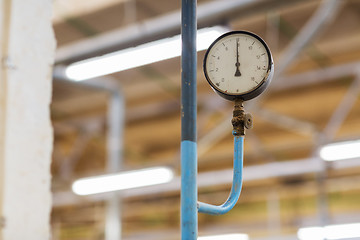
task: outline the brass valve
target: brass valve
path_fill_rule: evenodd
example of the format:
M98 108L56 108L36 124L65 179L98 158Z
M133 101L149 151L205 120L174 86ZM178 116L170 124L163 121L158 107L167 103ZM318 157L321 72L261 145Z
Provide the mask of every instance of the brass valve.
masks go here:
M251 129L253 125L252 115L249 113L245 113L243 102L242 100L236 100L235 103L233 114L232 122L233 128L233 135L236 136L244 136L245 134L245 128L247 129Z

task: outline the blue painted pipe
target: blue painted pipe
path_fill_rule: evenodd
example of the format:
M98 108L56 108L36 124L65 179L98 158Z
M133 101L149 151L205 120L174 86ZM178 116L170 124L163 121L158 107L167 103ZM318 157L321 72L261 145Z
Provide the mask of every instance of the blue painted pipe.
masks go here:
M209 204L200 202L198 204L198 212L205 213L213 215L218 215L225 214L233 208L237 202L241 192L242 186L243 159L243 154L244 136L234 136L234 162L233 183L230 194L226 202L219 206Z
M182 80L181 95L181 240L197 240L198 219L197 204L197 142L196 122L197 114L197 99L196 95L197 87L196 77L197 75L197 62L196 39L197 22L196 15L196 0L182 0L182 24L181 33L182 41L181 76Z
M197 84L196 80L197 72L197 62L196 39L197 22L196 15L196 0L182 0L182 11L181 15L182 21L181 35L182 41L181 76L182 80L181 89L181 240L197 240L198 230L198 212L212 214L216 215L223 214L231 210L237 202L241 192L242 184L243 154L243 150L244 136L238 136L234 132L234 168L233 185L228 200L220 206L216 206L204 203L197 202L197 133L196 129L197 109L197 96L196 98Z

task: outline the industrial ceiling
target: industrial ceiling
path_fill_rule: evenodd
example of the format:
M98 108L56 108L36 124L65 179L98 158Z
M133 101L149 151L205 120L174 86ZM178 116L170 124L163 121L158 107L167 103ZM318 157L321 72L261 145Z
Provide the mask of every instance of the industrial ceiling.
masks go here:
M254 116L254 128L248 131L245 139L244 178L243 190L238 203L230 213L222 216L199 215L199 236L223 233L247 233L251 239L296 239L296 232L300 227L360 221L360 161L356 159L333 162L325 162L319 158L318 148L330 142L360 139L360 1L354 0L292 0L262 0L244 1L198 0L198 27L224 26L231 30L247 30L257 33L266 41L273 53L276 73L271 85L261 97L245 103L246 110ZM67 81L60 73L70 63L180 34L180 1L166 0L118 0L86 1L55 0L53 27L57 41L51 111L54 130L54 144L52 169L53 183L52 235L54 240L104 239L106 220L106 206L112 194L102 194L84 197L71 192L71 183L78 178L102 174L109 172L109 159L108 144L111 127L111 105L114 95L124 100L123 112L124 128L119 144L123 145L121 170L131 170L157 166L168 166L174 169L176 176L172 182L162 185L122 191L118 193L121 210L122 235L125 240L180 239L180 94L181 76L180 57L170 59L80 82ZM226 200L232 181L233 142L231 121L233 104L219 97L208 85L203 74L202 63L205 51L199 51L198 56L198 170L199 200L219 204ZM118 119L120 128L123 123Z

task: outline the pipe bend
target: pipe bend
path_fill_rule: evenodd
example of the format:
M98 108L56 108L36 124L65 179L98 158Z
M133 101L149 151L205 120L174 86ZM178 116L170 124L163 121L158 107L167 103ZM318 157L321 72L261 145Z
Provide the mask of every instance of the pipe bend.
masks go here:
M233 181L231 191L229 196L227 200L223 204L218 206L205 203L199 201L197 205L198 209L198 212L205 213L213 215L221 215L226 213L230 211L234 207L238 200L241 193L242 185L243 158L243 154L244 136L234 136L234 152Z

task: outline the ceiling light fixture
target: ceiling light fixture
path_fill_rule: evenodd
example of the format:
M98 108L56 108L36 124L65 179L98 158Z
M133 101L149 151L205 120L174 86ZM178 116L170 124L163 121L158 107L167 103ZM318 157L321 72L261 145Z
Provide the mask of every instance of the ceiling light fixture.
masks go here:
M249 240L249 238L247 234L226 234L222 235L218 235L208 236L198 237L198 240Z
M324 146L320 149L320 157L326 161L332 161L348 159L353 158L360 157L360 140L357 140L353 141L348 141L335 143Z
M70 79L76 81L80 81L113 73L125 70L176 57L181 55L181 39L180 34L176 36L144 44L135 47L122 50L108 54L74 63L68 66L65 70L65 75ZM200 51L206 49L218 37L227 31L224 27L216 26L198 30L197 39L197 50Z
M299 229L297 234L299 239L302 240L324 240L322 239L334 240L356 238L357 240L360 236L360 223L350 223L352 224L330 225L323 227L313 227L301 228Z
M116 174L111 174L99 176L89 177L76 180L72 185L72 189L75 194L80 195L87 195L108 192L128 189L160 184L168 182L172 180L174 176L173 172L170 168L164 167L158 167L154 168L143 169L134 171L123 172Z

